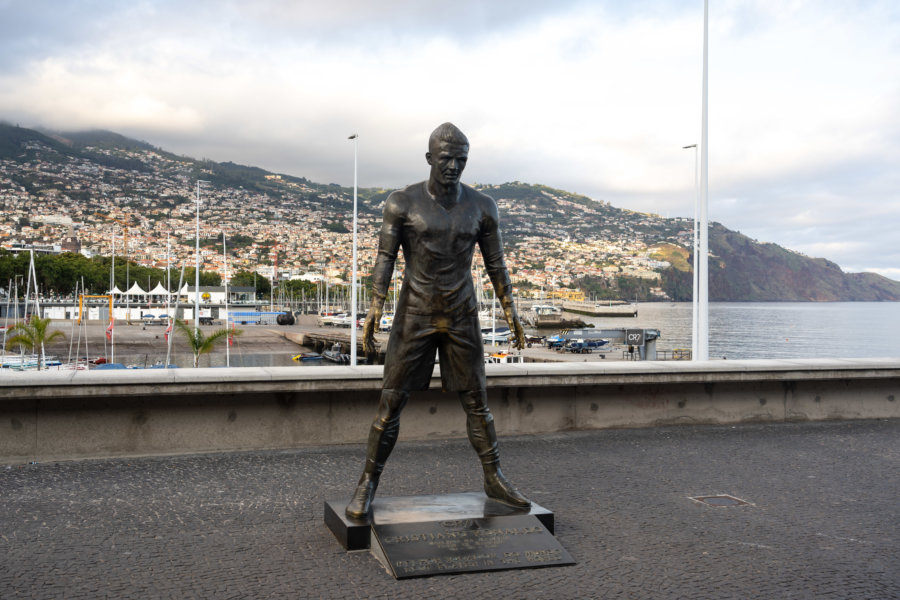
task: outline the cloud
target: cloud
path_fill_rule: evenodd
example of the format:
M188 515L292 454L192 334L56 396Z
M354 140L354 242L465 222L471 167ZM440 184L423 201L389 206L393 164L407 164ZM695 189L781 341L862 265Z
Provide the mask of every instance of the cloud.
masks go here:
M425 177L424 153L428 133L441 121L455 121L473 141L467 180L480 182L529 181L575 191L627 208L675 216L691 216L694 202L694 153L681 147L699 141L702 7L666 0L615 2L462 1L451 5L404 0L332 2L108 2L13 3L1 0L0 49L0 95L0 116L17 123L63 128L106 127L180 153L257 165L326 182L348 183L352 180L350 132L360 133L360 184L395 188ZM851 6L833 0L788 2L729 0L712 4L710 18L710 216L731 228L808 253L823 251L844 267L892 269L900 260L875 248L891 246L880 223L897 222L900 152L900 14L888 0ZM867 248L845 245L849 235L869 242Z

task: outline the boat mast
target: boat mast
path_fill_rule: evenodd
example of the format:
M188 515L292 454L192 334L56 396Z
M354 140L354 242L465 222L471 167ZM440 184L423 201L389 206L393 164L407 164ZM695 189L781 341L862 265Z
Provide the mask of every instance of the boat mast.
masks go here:
M27 275L25 297L24 309L25 315L26 321L28 317L28 307L29 297L31 285L32 269L33 265L33 250L29 250L30 254L30 261Z
M169 325L167 329L172 326L174 320L177 316L177 312L180 307L180 294L181 288L184 282L184 274L186 263L183 263L179 280L179 290L176 296L175 312L169 316ZM172 346L172 342L174 335L174 330L169 332L169 336L167 342L167 351L166 360L164 368L170 368L170 361Z
M228 308L228 270L226 244L226 235L224 229L222 233L223 241L223 260L224 268L223 275L225 282L225 311L226 329L229 329L229 324L230 318ZM226 367L230 367L230 351L231 339L230 334L226 342Z

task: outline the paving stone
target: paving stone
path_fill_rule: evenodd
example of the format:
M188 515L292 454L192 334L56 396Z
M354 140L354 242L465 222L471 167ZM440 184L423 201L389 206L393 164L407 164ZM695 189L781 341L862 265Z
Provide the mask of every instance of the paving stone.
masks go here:
M0 598L421 598L425 597L570 598L900 598L900 517L897 500L900 465L900 420L591 431L501 439L504 472L526 493L556 514L556 537L579 564L570 567L464 574L396 581L366 552L344 552L323 523L323 501L351 493L363 462L363 446L334 446L294 450L69 462L0 467ZM479 490L477 457L465 441L399 442L383 476L380 494L397 496ZM747 506L713 507L689 498L726 493L749 502Z

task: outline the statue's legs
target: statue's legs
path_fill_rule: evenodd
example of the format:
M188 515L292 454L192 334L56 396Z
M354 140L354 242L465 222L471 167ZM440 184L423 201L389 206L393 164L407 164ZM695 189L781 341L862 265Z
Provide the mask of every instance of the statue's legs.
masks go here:
M467 414L467 431L470 442L480 458L484 472L484 489L487 496L507 504L518 507L528 507L532 503L510 483L503 474L500 468L498 443L492 416L486 400L486 391L482 390L459 392L460 400Z
M354 494L345 511L348 517L356 519L364 518L369 512L384 466L396 442L399 432L399 420L400 414L408 399L408 393L403 391L383 389L377 413L370 430L367 446L367 455L364 470Z

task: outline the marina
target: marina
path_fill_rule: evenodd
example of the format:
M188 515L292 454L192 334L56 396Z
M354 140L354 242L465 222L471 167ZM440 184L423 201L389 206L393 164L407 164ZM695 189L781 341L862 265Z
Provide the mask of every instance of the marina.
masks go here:
M896 303L712 303L711 308L711 357L715 360L754 358L854 358L900 356L900 306ZM566 331L525 328L531 345L519 353L505 344L485 345L485 353L503 352L529 362L586 362L636 360L623 341L605 330L658 330L656 360L682 360L690 358L691 308L690 303L640 303L638 317L586 318L593 327ZM292 326L250 323L238 326L244 333L236 338L231 349L231 366L306 366L335 364L321 358L293 359L305 353L320 354L339 342L343 354L349 354L349 328L318 327L316 315L300 315ZM46 363L51 369L95 368L85 360L110 357L111 348L105 334L107 323L94 321L76 329L69 321L55 320L51 326L66 333L66 340L54 342L45 349L47 356L56 358L61 364ZM135 367L148 368L166 360L166 343L163 326L152 321L117 322L115 326L116 362ZM608 339L609 343L585 353L563 350L566 341L592 338ZM170 364L190 368L192 358L179 335L174 337ZM201 359L201 366L225 366L225 349L223 345ZM10 373L9 367L21 363L19 352L4 351L1 360L5 368L0 373ZM222 322L214 319L213 324L201 326L206 332L221 327ZM375 338L381 346L387 344L388 332L381 332ZM80 343L80 351L70 354L70 347ZM505 328L505 322L500 319L495 326Z

